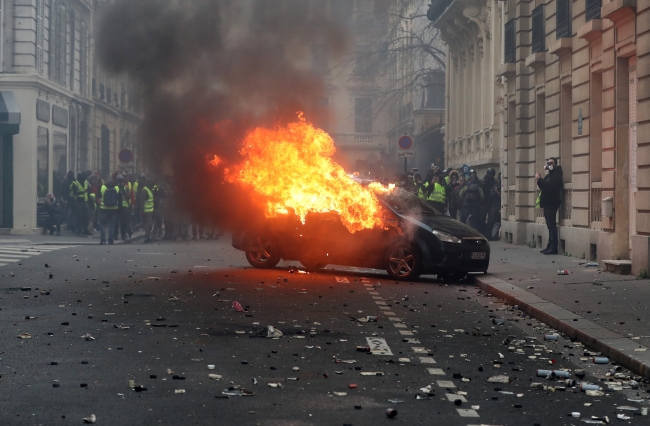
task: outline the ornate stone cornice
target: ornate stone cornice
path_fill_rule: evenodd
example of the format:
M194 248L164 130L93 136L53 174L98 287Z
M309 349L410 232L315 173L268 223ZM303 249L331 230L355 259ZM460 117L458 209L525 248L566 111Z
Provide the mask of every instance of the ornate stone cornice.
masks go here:
M442 40L455 50L469 50L474 51L474 46L478 46L478 54L483 55L483 46L486 40L491 39L491 9L488 5L487 0L454 0L441 16L434 22L434 26L440 30Z

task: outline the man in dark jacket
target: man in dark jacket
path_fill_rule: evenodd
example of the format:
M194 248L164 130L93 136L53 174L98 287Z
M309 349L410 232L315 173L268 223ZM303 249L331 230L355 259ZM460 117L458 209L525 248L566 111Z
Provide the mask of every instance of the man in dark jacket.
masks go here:
M556 218L558 210L561 204L561 197L563 189L563 173L561 167L557 163L557 158L549 158L544 168L549 172L543 179L539 173L534 174L537 184L541 191L540 198L540 206L543 210L549 234L549 240L546 249L540 251L545 255L558 254L558 235Z
M45 205L45 209L48 214L48 218L45 223L44 229L49 232L52 236L56 230L56 236L61 236L61 224L63 220L65 211L64 210L63 204L60 200L55 198L53 194L48 194Z
M459 195L462 202L461 215L460 219L462 223L466 223L478 231L479 231L479 224L478 217L480 213L480 205L485 201L485 196L480 184L480 181L474 172L472 172L469 179L460 191ZM469 217L469 223L467 222Z

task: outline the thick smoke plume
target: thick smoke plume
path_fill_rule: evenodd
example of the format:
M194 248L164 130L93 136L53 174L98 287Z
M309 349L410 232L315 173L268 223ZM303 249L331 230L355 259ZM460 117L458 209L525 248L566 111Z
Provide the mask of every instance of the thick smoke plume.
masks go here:
M254 194L225 183L217 170L209 166L207 160L214 154L231 162L239 161L239 142L248 131L257 126L270 126L296 120L296 113L303 110L308 120L317 123L325 117L323 79L311 71L312 44L328 45L330 58L342 53L346 44L346 32L342 26L310 11L308 0L269 1L265 0L117 0L104 6L97 32L96 46L100 61L111 72L129 77L137 92L130 101L142 105L144 120L141 136L144 150L139 154L156 177L173 175L175 201L187 208L194 218L230 227L247 218L253 207Z

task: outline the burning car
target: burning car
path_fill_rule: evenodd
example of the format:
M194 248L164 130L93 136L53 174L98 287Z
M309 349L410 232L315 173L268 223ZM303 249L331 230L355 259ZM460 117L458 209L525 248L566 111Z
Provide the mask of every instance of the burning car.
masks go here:
M385 269L392 278L400 280L414 280L422 274L435 274L442 278L454 280L462 278L471 272L488 272L490 248L486 239L475 230L447 216L442 215L414 195L399 189L376 194L381 206L380 225L352 232L345 226L338 212L310 212L302 219L290 209L283 214L267 218L258 226L233 234L232 245L237 249L244 251L248 262L256 268L274 268L281 259L300 261L307 269L314 270L323 268L329 264L378 269Z

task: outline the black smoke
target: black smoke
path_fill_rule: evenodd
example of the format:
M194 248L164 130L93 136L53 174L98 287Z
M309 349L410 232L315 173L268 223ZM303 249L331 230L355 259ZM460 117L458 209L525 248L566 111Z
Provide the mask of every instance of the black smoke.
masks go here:
M323 105L324 91L323 78L311 71L311 50L313 44L327 45L330 59L343 52L347 42L344 26L310 9L310 0L117 0L102 6L96 38L96 51L103 67L116 75L127 75L135 92L129 101L142 107L143 120L141 138L143 150L140 157L155 176L173 175L175 201L186 207L196 219L212 221L221 226L234 226L253 208L254 193L222 182L215 169L207 165L207 159L215 154L231 162L239 161L238 144L249 129L258 126L269 126L295 120L297 111L304 111L308 120L317 123L328 114Z

